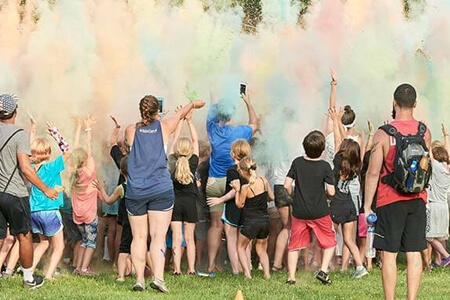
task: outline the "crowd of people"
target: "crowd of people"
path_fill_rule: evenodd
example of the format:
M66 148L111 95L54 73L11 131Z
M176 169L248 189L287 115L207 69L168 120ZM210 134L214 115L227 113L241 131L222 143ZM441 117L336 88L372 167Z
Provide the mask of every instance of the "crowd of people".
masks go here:
M52 159L52 144L46 137L37 137L37 123L31 115L29 132L14 124L18 113L18 97L10 94L0 95L0 251L1 278L7 278L22 272L24 286L38 289L44 282L44 277L36 274L36 269L42 269L46 280L53 281L64 267L79 276L96 276L93 260L109 261L117 273L117 283L124 283L127 276L135 276L134 291L146 290L146 277L151 277L150 287L161 292L168 292L164 278L166 271L171 269L173 277L182 275L185 256L188 275L214 277L216 273L229 269L233 275L252 279L252 268L261 269L268 280L273 272L288 271L287 284L296 284L296 272L300 268L315 272L316 279L324 284L332 284L331 271L349 272L351 266L355 280L367 276L374 266L381 267L385 299L394 299L397 274L397 253L405 251L407 263L408 299L414 299L418 292L422 271L450 265L450 256L446 246L449 229L449 211L447 196L450 186L450 140L446 127L442 125L443 141L431 141L431 134L425 123L414 119L413 113L417 103L415 90L410 84L401 84L394 92L392 121L387 122L376 131L368 121L368 136L355 128L356 114L350 106L337 110L337 76L333 71L326 131L313 130L303 138L303 155L297 158L281 157L272 159L270 163L257 161L252 155L256 136L261 134L259 119L248 94L241 95L249 116L248 125L237 125L233 118L235 108L222 101L211 103L206 122L207 139L200 139L193 121L196 110L203 109L206 103L197 99L171 113L162 115L158 98L148 95L139 101L141 119L123 129L116 118L111 117L114 127L112 135L99 155L94 155L92 136L96 120L93 116L75 117L75 140L70 144L54 124L46 123L46 131L56 142L61 152ZM377 217L373 242L368 237L367 216L375 213ZM366 254L371 247L378 250L376 257ZM181 137L185 125L190 136ZM87 140L81 144L83 130Z

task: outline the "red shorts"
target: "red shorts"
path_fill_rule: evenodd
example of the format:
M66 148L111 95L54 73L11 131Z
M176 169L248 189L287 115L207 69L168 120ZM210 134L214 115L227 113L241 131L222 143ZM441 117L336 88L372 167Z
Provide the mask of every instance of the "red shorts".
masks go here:
M292 217L291 233L290 235L288 249L289 251L293 251L303 249L309 246L310 242L310 230L312 230L317 239L319 246L323 249L330 248L336 246L337 242L335 237L336 233L335 233L330 215L317 219L311 220L303 220Z
M364 213L360 213L358 216L358 236L364 238L368 237L367 236L368 227L365 220L365 215Z

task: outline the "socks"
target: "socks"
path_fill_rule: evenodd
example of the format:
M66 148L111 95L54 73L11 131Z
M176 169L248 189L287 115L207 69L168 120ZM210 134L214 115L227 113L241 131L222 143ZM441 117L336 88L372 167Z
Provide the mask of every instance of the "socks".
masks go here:
M26 269L22 267L24 280L25 281L33 282L34 281L33 272L34 274L33 269L32 267L27 269Z

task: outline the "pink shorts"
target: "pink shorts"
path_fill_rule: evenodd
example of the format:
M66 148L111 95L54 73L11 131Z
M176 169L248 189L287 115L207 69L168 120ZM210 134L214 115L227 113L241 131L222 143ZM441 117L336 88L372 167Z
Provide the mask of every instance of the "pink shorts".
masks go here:
M335 233L330 215L317 219L311 220L303 220L292 217L291 233L290 235L288 249L289 251L293 251L303 249L309 246L310 242L310 231L312 230L317 239L319 246L323 249L327 249L336 246L337 242L336 243Z
M358 216L358 236L363 238L367 237L367 234L368 228L366 224L365 218L365 214L364 213L360 213Z

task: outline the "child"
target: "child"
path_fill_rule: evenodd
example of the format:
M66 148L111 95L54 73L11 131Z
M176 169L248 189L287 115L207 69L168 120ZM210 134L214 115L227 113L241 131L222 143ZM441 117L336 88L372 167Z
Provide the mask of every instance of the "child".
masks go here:
M173 275L181 275L181 260L182 256L181 247L183 236L183 226L184 228L184 237L186 242L188 266L188 274L195 275L195 261L196 255L194 234L195 230L196 222L198 222L197 203L199 197L196 179L194 175L197 169L199 161L199 148L198 135L195 127L192 121L192 112L185 117L192 138L184 138L178 139L183 122L180 122L169 153L169 168L173 182L175 195L175 201L173 211L171 224L173 243L172 247L174 267Z
M433 159L432 164L432 176L430 182L430 186L428 190L428 211L429 226L427 226L426 237L428 242L441 257L440 266L445 267L450 266L450 254L443 245L448 237L449 227L449 212L447 204L447 196L450 186L450 168L449 164L450 142L449 135L444 125L442 125L442 130L444 138L444 147L438 146L432 148L432 155Z
M79 252L74 273L83 276L95 275L89 268L90 263L96 247L97 239L97 228L98 224L97 211L97 199L98 191L91 183L96 180L97 174L94 159L92 155L92 125L96 122L95 118L90 116L84 119L85 130L87 134L87 151L81 148L77 148L81 127L81 123L78 119L77 126L77 132L76 136L75 149L72 154L71 188L72 195L73 217L74 223L77 224L82 235L82 243Z
M231 264L233 275L235 276L239 275L240 265L237 250L238 228L240 224L242 210L237 207L235 199L236 194L234 189L232 189L230 185L233 180L240 180L241 185L248 183L248 182L239 176L238 167L239 162L245 157L250 155L251 151L250 144L245 140L238 140L232 144L231 155L235 163L235 165L228 169L226 181L226 191L225 195L219 198L208 198L208 204L212 206L224 203L224 212L221 220L224 222L227 245L228 255Z
M335 195L334 180L330 165L326 162L320 159L325 147L325 136L319 131L313 131L304 138L303 145L306 156L299 157L294 160L288 173L285 182L284 187L288 193L293 198L292 209L292 215L291 234L288 246L288 267L289 277L286 283L291 285L296 283L295 275L299 256L299 250L307 248L310 242L310 231L312 230L317 238L320 248L324 249L321 268L315 277L324 284L331 284L332 282L327 272L333 255L336 244L335 233L330 216L327 200L327 195L331 197ZM292 191L292 185L295 180L295 190L293 195Z
M57 200L50 199L43 194L37 187L31 185L30 201L32 233L40 235L40 242L34 250L33 270L35 269L42 257L49 247L49 238L51 239L52 245L52 252L49 266L45 275L45 279L49 280L53 280L54 273L61 259L64 249L64 242L62 217L59 210L63 205L63 198L62 189ZM51 151L51 147L48 141L44 138L38 138L33 141L31 145L32 162L37 174L46 185L53 188L61 188L62 183L61 178L61 172L65 169L65 165L71 154L69 146L59 132L57 128L47 122L49 133L57 142L63 154L57 157L54 161L50 162Z
M117 264L118 268L118 276L116 280L117 283L121 283L125 281L125 277L127 266L127 261L130 255L130 252L132 240L132 233L127 214L120 221L122 225L121 243L120 243L118 260ZM95 183L100 192L105 203L109 205L114 203L119 199L119 210L124 209L125 205L126 180L128 174L127 170L128 165L127 156L122 158L120 165L120 170L121 176L125 177L125 182L116 187L116 188L111 196L108 196L105 190L105 186L99 181Z
M270 267L269 258L267 252L267 242L269 233L270 225L267 202L273 201L274 197L273 192L266 178L256 176L256 165L252 158L248 156L239 161L238 170L241 177L249 183L241 186L239 179L231 181L231 185L236 193L235 201L237 207L243 209L243 224L238 237L238 256L247 279L251 279L250 267L248 263L249 259L247 249L252 240L256 238L256 252L263 269L265 278L270 280Z

